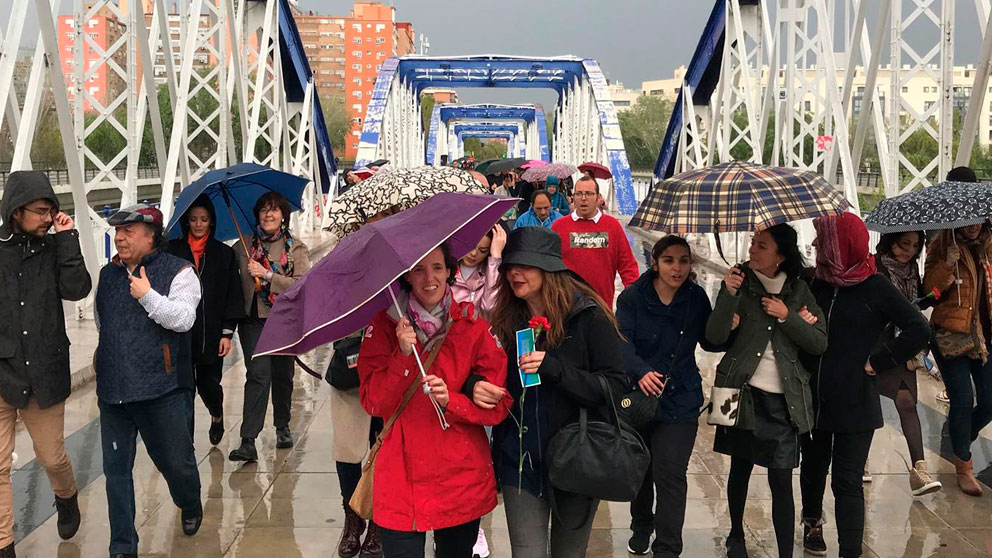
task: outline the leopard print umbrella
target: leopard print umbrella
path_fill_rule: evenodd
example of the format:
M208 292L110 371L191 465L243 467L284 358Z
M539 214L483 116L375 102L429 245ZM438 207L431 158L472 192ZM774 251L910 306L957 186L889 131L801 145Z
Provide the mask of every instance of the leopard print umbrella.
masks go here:
M332 202L328 210L329 225L325 229L333 233L340 239L354 232L369 219L381 214L390 214L410 208L438 193L445 192L461 192L475 194L491 194L489 190L467 171L451 167L422 166L411 168L388 168L357 184Z

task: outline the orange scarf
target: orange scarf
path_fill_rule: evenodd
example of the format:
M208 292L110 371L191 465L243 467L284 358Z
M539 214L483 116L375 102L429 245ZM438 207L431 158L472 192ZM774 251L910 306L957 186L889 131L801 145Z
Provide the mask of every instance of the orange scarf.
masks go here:
M192 235L188 235L187 239L193 255L195 266L199 269L202 256L204 254L206 245L209 237L206 235L199 239L194 238Z

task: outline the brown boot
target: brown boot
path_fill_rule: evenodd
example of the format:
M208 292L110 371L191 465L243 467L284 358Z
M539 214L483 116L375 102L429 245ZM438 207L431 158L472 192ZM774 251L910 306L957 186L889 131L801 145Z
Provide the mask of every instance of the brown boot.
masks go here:
M356 513L351 509L348 503L344 503L345 521L343 532L338 548L338 553L341 558L352 558L358 554L362 548L361 537L366 527L366 522Z
M958 485L962 492L968 495L977 497L982 495L982 489L973 472L973 465L971 460L964 461L954 456L953 461L956 469Z
M369 524L369 528L364 542L361 549L360 558L383 558L384 555L378 533L378 528L376 524L370 521Z

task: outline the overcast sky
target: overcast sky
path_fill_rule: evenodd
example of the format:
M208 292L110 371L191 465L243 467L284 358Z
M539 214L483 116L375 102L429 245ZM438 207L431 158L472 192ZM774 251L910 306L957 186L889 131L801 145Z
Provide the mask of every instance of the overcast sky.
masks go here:
M671 77L675 67L689 62L713 4L711 0L383 0L396 7L397 21L411 21L416 32L429 38L431 55L506 54L539 56L568 54L597 59L608 79L622 81L630 89L639 89L642 81ZM981 42L973 3L958 1L957 6L956 36L956 64L975 62ZM458 92L464 102L542 102L548 107L556 101L555 95L528 90L463 89ZM299 8L332 15L348 15L353 0L299 0ZM30 9L22 43L33 43L37 33L34 11ZM10 0L0 0L0 22L6 30ZM61 0L61 13L71 12L73 0ZM907 37L922 37L926 31L910 29ZM911 9L911 0L903 0L907 10ZM774 6L777 2L769 0L766 5Z

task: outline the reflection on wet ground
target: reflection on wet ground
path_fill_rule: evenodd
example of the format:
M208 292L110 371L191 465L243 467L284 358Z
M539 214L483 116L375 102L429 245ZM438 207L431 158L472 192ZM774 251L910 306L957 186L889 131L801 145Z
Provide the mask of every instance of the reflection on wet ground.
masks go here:
M226 437L216 449L207 445L208 414L197 401L196 444L203 489L205 522L199 534L191 538L181 535L178 510L173 506L166 485L144 452L139 450L134 471L141 555L160 557L334 557L344 517L333 459L328 386L302 373L297 375L292 428L298 439L292 450L275 450L274 431L269 426L258 439L260 462L249 465L232 464L225 457L236 444L242 406L244 365L238 354L224 376ZM912 497L903 456L908 456L893 404L883 400L887 425L876 433L869 462L874 481L865 485L867 508L865 557L972 557L992 555L992 490L981 498L966 497L956 489L953 466L940 455L947 442L943 430L947 408L934 399L941 385L927 375L918 377L927 463L944 484L943 492L919 498ZM93 384L75 391L67 409L68 444L81 485L82 529L72 541L62 542L57 536L50 489L43 471L34 463L30 440L23 428L17 431L17 450L22 459L15 474L18 556L30 558L106 556L109 536L104 478L101 473L98 415ZM723 542L729 527L725 487L729 460L711 451L713 431L703 420L689 469L689 491L683 556L695 558L724 557ZM598 512L588 554L590 558L625 556L630 516L627 503L604 503ZM775 557L768 486L757 476L752 484L745 519L751 557ZM501 506L483 520L495 558L509 558L508 534ZM988 485L992 479L992 429L986 429L975 448L975 465ZM828 556L837 556L832 495L826 497ZM703 377L711 378L718 355L699 354ZM699 268L699 280L713 294L720 278ZM326 350L313 358L317 370L326 360ZM797 531L796 557L803 554ZM798 500L798 475L793 483Z

